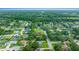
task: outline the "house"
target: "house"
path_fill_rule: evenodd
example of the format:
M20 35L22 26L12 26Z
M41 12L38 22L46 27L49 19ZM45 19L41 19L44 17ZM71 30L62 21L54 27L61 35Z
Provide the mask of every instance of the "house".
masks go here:
M19 36L19 34L15 34L12 36L17 37Z
M19 38L19 34L14 34L13 37L15 39Z
M0 36L0 40L4 39L2 38L4 37Z
M29 28L25 28L24 31L24 33L27 33L31 30Z
M6 42L5 45L6 46L10 44L10 42Z

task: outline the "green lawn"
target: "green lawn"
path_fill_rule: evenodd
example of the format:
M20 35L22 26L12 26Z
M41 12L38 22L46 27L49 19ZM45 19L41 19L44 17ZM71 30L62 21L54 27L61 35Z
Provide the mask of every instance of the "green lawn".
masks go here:
M1 49L6 48L6 46L0 46Z
M46 41L45 40L42 44L41 48L48 48L48 45Z
M7 42L7 40L3 39L1 41L0 39L0 43L4 43L3 44Z

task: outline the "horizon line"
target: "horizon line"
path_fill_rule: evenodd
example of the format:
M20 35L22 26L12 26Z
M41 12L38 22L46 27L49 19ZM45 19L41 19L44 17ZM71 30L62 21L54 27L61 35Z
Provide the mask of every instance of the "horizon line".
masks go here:
M79 8L0 8L0 10L79 10Z

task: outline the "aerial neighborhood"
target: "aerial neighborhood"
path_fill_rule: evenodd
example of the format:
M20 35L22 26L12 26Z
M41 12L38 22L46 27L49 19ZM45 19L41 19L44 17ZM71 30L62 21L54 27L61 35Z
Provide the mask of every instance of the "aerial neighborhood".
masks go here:
M0 51L79 51L79 13L78 9L77 11L65 10L66 11L62 10L63 11L59 10L0 10Z

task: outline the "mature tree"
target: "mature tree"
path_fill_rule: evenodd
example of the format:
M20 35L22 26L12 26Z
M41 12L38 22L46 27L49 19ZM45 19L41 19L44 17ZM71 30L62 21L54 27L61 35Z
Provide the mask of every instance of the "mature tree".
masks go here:
M37 49L38 48L38 44L35 40L35 42L29 42L25 47L24 46L22 50L25 51L33 51Z

